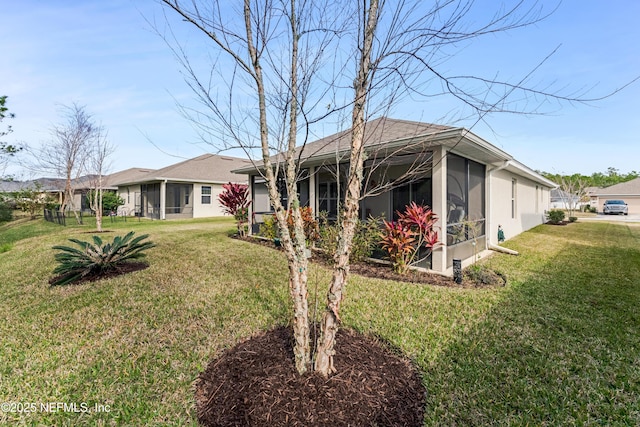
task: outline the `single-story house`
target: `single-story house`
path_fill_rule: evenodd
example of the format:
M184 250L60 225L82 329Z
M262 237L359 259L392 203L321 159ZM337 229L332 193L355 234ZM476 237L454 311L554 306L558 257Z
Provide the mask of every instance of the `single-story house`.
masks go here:
M558 188L551 190L550 197L550 209L563 209L563 210L571 208L576 210L581 208L584 203L577 195L566 192Z
M591 206L597 206L598 211L602 212L603 206L606 200L616 199L623 200L627 203L629 214L636 214L640 213L640 178L635 178L635 179L625 182L613 185L608 187L595 189L590 195L591 199Z
M247 159L209 154L205 154L158 170L147 170L135 168L107 176L107 188L116 188L119 195L124 199L125 203L119 210L118 214L135 215L159 219L215 217L224 215L223 209L219 205L217 198L223 190L222 185L229 182L247 184L246 175L240 175L230 171L252 164Z
M382 117L368 122L365 131L365 145L366 151L364 193L377 189L360 202L361 219L381 216L390 220L410 202L429 205L439 218L441 246L435 250L425 267L437 272L452 274L453 259L462 259L465 266L473 261L474 255L490 248L498 248L498 228L501 227L507 239L545 222L545 213L550 207L550 190L557 185L516 160L512 156L466 129ZM324 210L331 217L336 217L344 190L344 176L349 160L350 130L346 130L305 145L298 153L301 177L298 187L301 204L310 206L316 214ZM254 233L263 216L271 211L264 180L256 166L248 166L234 171L249 175L249 187L252 200L250 216ZM278 161L282 156L274 156L272 161ZM404 177L404 184L397 180Z
M25 190L39 189L44 194L48 194L55 203L61 204L63 200L63 196L66 182L63 178L39 178L34 180L22 181L8 181L0 185L0 192L10 193ZM74 191L73 203L77 210L89 210L88 203L85 196L88 189L91 176L83 176L72 180L72 186Z

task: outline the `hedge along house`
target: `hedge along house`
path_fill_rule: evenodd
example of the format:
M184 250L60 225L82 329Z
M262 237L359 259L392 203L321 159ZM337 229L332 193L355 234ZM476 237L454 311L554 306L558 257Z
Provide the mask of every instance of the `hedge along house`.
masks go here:
M223 190L222 185L229 182L247 184L246 175L240 175L230 171L252 164L248 160L233 157L205 154L158 170L151 170L131 169L122 172L120 177L111 175L108 182L110 186L116 185L118 193L126 203L118 210L122 213L158 219L197 218L223 216L224 213L218 202L218 196Z
M550 190L557 185L515 160L512 156L465 129L387 118L382 118L367 122L365 132L366 162L360 213L361 219L380 216L390 221L411 202L428 205L438 215L439 239L442 244L422 266L439 273L452 274L453 258L461 259L465 265L473 261L474 256L488 249L498 249L498 226L502 228L505 237L509 238L544 222L550 201ZM318 140L298 149L299 169L298 191L301 204L310 206L316 215L324 211L329 218L337 218L344 193L350 146L350 129ZM249 175L251 202L252 233L257 232L264 217L272 212L259 164L234 171ZM274 156L272 161L277 162L282 157Z

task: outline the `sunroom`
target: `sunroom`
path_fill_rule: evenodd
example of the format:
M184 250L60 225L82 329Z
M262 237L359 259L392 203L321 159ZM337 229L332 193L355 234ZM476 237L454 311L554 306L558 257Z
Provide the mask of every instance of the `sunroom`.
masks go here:
M464 129L382 118L367 123L365 134L367 151L363 184L363 197L360 203L360 216L363 221L370 217L392 220L412 202L431 207L438 217L439 247L418 266L450 275L454 259L460 259L466 265L483 254L485 250L498 245L497 232L501 220L510 237L543 222L549 199L549 190L554 184L515 160L508 154ZM315 153L301 160L301 170L297 184L301 204L310 206L316 215L322 212L330 219L337 219L346 186L348 150L349 132L343 132L306 145L305 151ZM237 172L250 174L252 232L257 232L264 217L272 212L264 179L257 169L246 168ZM536 200L519 201L517 194L508 192L505 182L518 185L510 190Z

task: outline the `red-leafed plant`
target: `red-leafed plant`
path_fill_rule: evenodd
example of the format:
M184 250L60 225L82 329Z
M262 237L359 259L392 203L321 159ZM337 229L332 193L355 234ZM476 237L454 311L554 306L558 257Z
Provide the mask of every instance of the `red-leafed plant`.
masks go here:
M418 205L413 201L402 213L398 211L398 221L384 222L385 228L382 234L381 246L387 251L392 262L394 271L401 273L405 273L411 265L416 264L429 256L433 248L438 245L438 233L435 228L438 217L429 207ZM428 249L426 254L420 249Z
M311 245L319 239L319 225L313 214L311 207L308 206L299 208L303 223L303 230L305 235L305 239L309 247ZM294 220L293 215L291 210L289 210L287 216L287 223L292 237L295 233Z
M251 202L248 198L248 186L244 184L229 183L223 185L223 192L218 197L220 205L224 208L224 213L233 215L236 221L239 235L244 236L245 232L245 225L248 221L248 208Z
M415 241L415 233L399 221L394 221L388 222L384 220L385 229L383 232L383 239L381 242L382 248L387 251L392 262L394 271L403 273L408 269L407 261L415 251L414 243Z

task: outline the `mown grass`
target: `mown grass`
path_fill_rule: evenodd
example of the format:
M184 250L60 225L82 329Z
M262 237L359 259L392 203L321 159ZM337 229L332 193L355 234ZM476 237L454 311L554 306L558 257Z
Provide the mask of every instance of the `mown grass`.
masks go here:
M0 383L0 402L68 402L109 405L110 412L92 413L0 413L0 423L24 425L196 425L193 403L193 380L219 352L260 331L287 322L289 314L285 259L274 250L227 238L234 225L230 220L194 220L190 221L134 221L104 224L114 235L133 230L147 234L158 246L148 252L149 268L132 274L88 284L52 288L47 285L53 266L52 245L64 243L67 237L88 238L93 225L60 227L37 221L0 228L0 243L12 246L0 256ZM416 361L428 390L425 425L640 425L640 228L606 223L578 223L563 227L541 226L506 243L522 256L496 255L485 261L508 275L509 285L495 289L449 289L351 277L343 314L344 325L384 338ZM311 298L317 285L321 299L330 276L325 268L312 266L310 273Z

